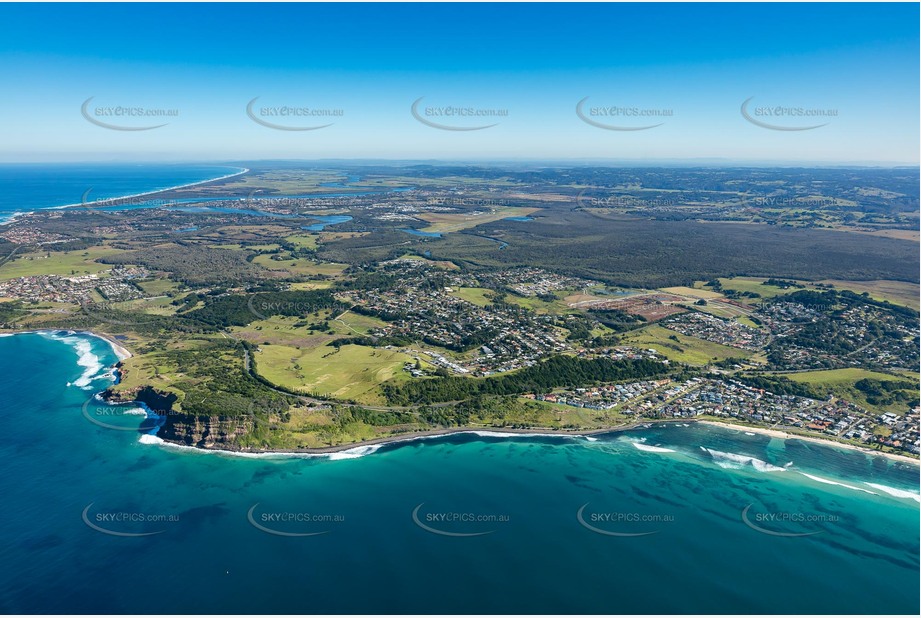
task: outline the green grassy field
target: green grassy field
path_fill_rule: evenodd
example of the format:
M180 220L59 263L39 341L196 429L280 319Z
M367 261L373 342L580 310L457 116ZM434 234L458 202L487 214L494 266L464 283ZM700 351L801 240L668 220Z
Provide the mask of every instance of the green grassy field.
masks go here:
M844 368L842 369L825 370L782 374L790 379L796 381L811 384L843 384L852 383L864 378L870 378L883 381L893 381L901 378L888 374L857 368Z
M309 281L305 282L295 282L290 285L290 290L297 290L301 291L321 289L328 289L333 285L333 281Z
M910 372L899 376L856 368L845 368L841 369L780 374L794 381L805 383L818 388L835 396L855 403L865 408L879 412L890 412L903 415L908 409L908 405L904 402L886 405L869 403L865 394L854 386L856 382L864 378L881 381L906 381L917 385L917 374ZM917 399L918 391L915 387L910 393Z
M821 282L831 284L840 289L850 290L856 293L862 293L867 292L873 298L877 300L887 300L891 303L909 307L917 311L921 305L921 288L918 284L906 282L881 280L860 282L836 280L828 280Z
M331 323L336 332L347 336L360 335L367 335L374 331L385 327L387 323L381 319L371 316L367 316L350 311L346 311L337 316Z
M300 248L313 249L317 249L317 244L318 236L314 234L309 235L294 235L286 237L285 241L294 245Z
M98 246L83 250L63 252L40 252L24 254L0 266L0 280L7 280L20 277L42 275L59 275L66 276L75 275L95 274L111 269L110 265L101 264L93 261L98 258L115 254L121 251L108 247Z
M266 343L272 344L287 345L294 347L309 348L325 345L341 334L337 331L345 331L345 328L336 328L337 324L330 321L334 317L329 310L322 310L317 316L293 317L274 316L264 320L256 320L244 327L234 327L233 332L243 338L260 345ZM325 332L309 328L309 324L319 324L329 320L331 331Z
M154 280L136 282L137 284L147 295L154 296L163 295L178 289L179 284L169 279L152 279Z
M702 288L694 288L682 286L661 288L660 290L667 293L699 299L708 299L720 298L723 294Z
M577 425L581 427L614 426L632 421L634 416L627 416L615 410L598 410L582 408L554 402L540 402L551 413L543 415L551 418L546 421L546 426L563 425ZM529 400L525 398L518 398L522 400Z
M832 284L836 289L849 290L858 293L867 293L876 300L886 300L890 302L918 310L921 305L921 287L916 283L882 280L864 281L824 280L816 283ZM722 288L726 290L733 290L741 292L753 292L758 294L763 298L772 298L779 295L792 293L800 288L793 288L785 289L770 285L761 285L767 278L747 277L737 277L735 278L719 278ZM805 281L796 281L807 289L812 290L822 290L813 283ZM695 287L706 288L703 282L696 282Z
M342 264L327 263L323 263L304 258L289 258L282 260L274 260L272 255L268 254L264 254L255 257L252 262L268 270L279 272L286 272L293 276L306 276L315 275L338 276L348 267Z
M334 315L329 310L322 310L316 315L297 317L288 317L274 316L265 320L256 320L244 327L233 327L234 333L247 340L260 345L265 343L289 346L299 348L312 348L324 346L335 339L345 337L365 336L387 324L381 320L349 311ZM310 327L328 322L329 330L325 331Z
M695 365L703 365L728 358L744 358L748 359L754 356L752 352L710 342L694 337L686 336L656 325L651 325L625 335L622 340L622 344L643 348L651 348L667 358L674 361ZM671 339L673 335L678 341Z
M545 314L560 315L570 313L578 313L578 310L571 308L566 301L559 296L565 296L574 292L570 291L562 291L557 293L557 300L548 302L535 296L521 296L511 293L506 296L506 300L509 302L531 310L538 314L547 315Z
M734 290L740 292L751 292L759 294L762 298L771 298L775 296L792 293L797 290L793 288L785 289L770 285L763 285L762 283L767 278L748 278L739 277L731 279L725 278L720 278L719 280L723 289L728 290Z
M336 351L335 347L324 346L308 349L299 349L282 345L262 345L255 354L259 373L270 381L286 388L301 390L306 393L315 392L341 399L355 400L367 404L379 404L384 402L376 391L379 384L391 379L410 379L401 369L406 362L413 362L412 357L396 351L370 348L365 346L347 345Z
M451 294L451 295L481 307L485 307L493 302L487 297L487 294L493 294L492 290L485 288L456 288Z

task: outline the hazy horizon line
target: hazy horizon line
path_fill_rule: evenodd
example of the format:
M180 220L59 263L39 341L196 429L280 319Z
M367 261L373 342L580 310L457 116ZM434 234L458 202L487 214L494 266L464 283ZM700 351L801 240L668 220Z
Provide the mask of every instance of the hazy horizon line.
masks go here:
M760 159L740 159L709 157L695 158L658 158L638 159L588 157L584 158L457 158L368 158L362 157L298 158L278 157L245 159L241 158L229 159L205 158L183 159L127 159L119 157L108 159L54 159L6 160L0 157L0 165L77 165L81 164L118 165L166 165L203 164L226 165L288 163L372 165L386 164L393 165L479 165L488 166L511 165L536 165L586 167L598 165L620 167L650 166L655 167L673 166L678 167L793 167L854 168L921 168L920 162L874 161L782 160Z

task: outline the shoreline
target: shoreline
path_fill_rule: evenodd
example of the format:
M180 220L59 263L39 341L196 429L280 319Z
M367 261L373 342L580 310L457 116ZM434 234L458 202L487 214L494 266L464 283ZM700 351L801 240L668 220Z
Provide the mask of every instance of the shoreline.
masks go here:
M132 352L126 348L113 336L107 334L88 331L83 331L83 332L104 340L111 346L113 351L119 360L119 362L123 361L133 356Z
M550 428L523 429L515 428L487 427L443 428L410 432L366 440L359 442L322 447L313 447L294 450L263 449L255 450L240 448L206 448L175 442L156 436L163 446L194 450L198 452L247 457L292 456L290 457L331 455L371 447L379 447L387 445L464 434L493 434L493 437L515 437L586 438L594 435L616 433L641 427L649 423L632 423L623 426L585 430L557 430ZM657 423L679 422L670 420L664 420Z
M905 455L873 450L868 448L824 438L799 434L771 428L695 418L674 419L647 419L618 426L581 430L542 428L463 427L423 430L388 436L353 443L293 450L263 449L257 450L238 448L204 448L170 441L156 436L163 445L194 450L204 453L220 453L243 456L278 456L329 455L366 447L377 446L462 434L492 434L496 437L511 437L520 436L560 438L564 437L583 438L604 434L612 434L655 425L675 423L698 423L764 435L784 440L797 439L831 447L861 452L866 455L881 456L893 461L917 465L921 464L921 460ZM64 330L70 333L94 337L106 341L120 362L132 357L132 352L123 346L114 336L101 332ZM4 331L7 335L26 334L35 334L52 330L29 330L25 331Z
M120 362L132 357L133 353L122 345L115 337L106 333L91 331L84 331L69 329L35 329L18 331L5 329L0 329L0 334L7 336L61 332L65 332L69 334L87 336L103 340L108 343L113 352Z
M188 188L216 182L243 175L249 172L250 168L239 168L240 171L218 177L195 182L178 185L166 188L111 198L105 198L88 202L78 203L44 208L39 210L57 210L78 207L86 207L98 204L102 204L115 202L143 197L147 197L159 194Z
M34 214L40 211L49 210L60 210L81 207L85 208L101 204L117 205L120 201L152 196L163 193L185 189L212 183L243 175L250 172L250 168L239 168L240 171L214 178L148 191L116 197L99 199L94 201L55 206L49 206L27 211L21 211L0 216L0 226L12 223L19 217Z
M792 439L806 441L822 445L857 451L868 455L881 456L896 461L917 465L921 464L921 460L904 455L875 450L834 440L788 432L782 430L763 427L743 425L734 423L706 420L693 420L706 425L724 427L773 437L784 440Z
M374 446L378 447L398 443L464 434L490 434L494 437L517 437L584 438L605 434L614 434L654 425L681 424L697 423L765 435L781 439L799 439L834 448L838 447L860 452L866 455L882 456L894 461L919 465L921 461L908 456L878 451L822 438L800 435L767 428L705 420L681 418L677 419L650 419L618 426L581 430L568 430L548 428L533 428L529 429L490 427L469 427L443 428L411 432L346 444L290 450L275 449L205 448L166 440L157 436L163 446L190 449L200 452L252 457L265 456L318 456L335 454Z

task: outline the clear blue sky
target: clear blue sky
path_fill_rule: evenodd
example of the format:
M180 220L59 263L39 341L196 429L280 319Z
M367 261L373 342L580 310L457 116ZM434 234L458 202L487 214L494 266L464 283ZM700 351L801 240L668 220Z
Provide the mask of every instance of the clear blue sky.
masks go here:
M535 4L334 4L4 5L0 5L0 77L5 85L0 104L0 160L195 160L281 158L428 158L451 159L577 158L918 163L919 156L919 8L917 4ZM246 116L246 104L257 96L256 116L262 106L342 110L334 119L259 117L288 127L335 123L317 131L281 131L261 126ZM506 111L508 115L489 119L425 117L448 126L498 125L478 131L444 131L415 120L409 107L422 96L420 108L449 106ZM739 107L751 96L750 114L763 107L802 107L836 112L823 119L756 116L775 126L798 127L827 122L826 126L809 131L779 131L757 126L743 118ZM178 117L148 119L98 116L96 108L118 106L178 110ZM592 115L592 108L613 106L671 111L671 115L654 119ZM168 125L148 131L116 131L98 127L81 116L81 105L92 96L91 117L121 126ZM610 131L591 126L576 115L576 104L587 96L582 112L599 122L627 128L665 122L643 131Z

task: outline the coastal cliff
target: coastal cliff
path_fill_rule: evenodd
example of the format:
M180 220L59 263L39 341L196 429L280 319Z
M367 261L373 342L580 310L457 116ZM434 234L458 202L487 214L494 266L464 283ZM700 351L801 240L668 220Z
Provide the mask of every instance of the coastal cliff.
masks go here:
M159 437L169 442L202 448L217 448L233 450L238 440L252 431L254 423L252 417L201 416L173 412L166 415L165 421L158 432Z
M153 412L165 418L157 433L158 437L168 442L201 448L216 448L234 450L238 439L253 431L254 423L252 416L224 416L187 414L175 409L174 405L178 398L175 394L162 392L148 386L135 389L117 391L110 388L103 392L103 398L110 403L124 403L137 402L143 404Z

